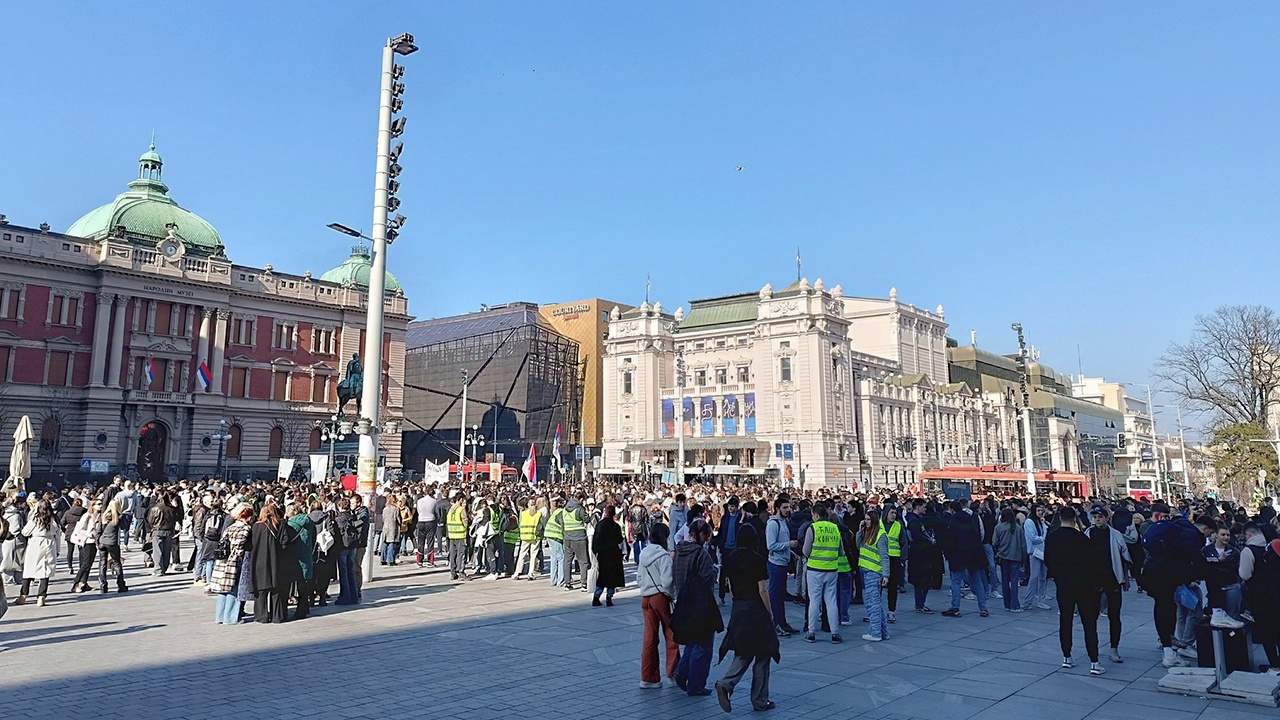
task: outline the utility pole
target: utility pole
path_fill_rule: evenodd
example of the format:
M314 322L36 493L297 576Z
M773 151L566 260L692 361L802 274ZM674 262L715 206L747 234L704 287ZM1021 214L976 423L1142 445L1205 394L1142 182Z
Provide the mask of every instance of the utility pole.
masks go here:
M1019 349L1019 356L1020 387L1022 399L1021 423L1022 427L1026 474L1026 486L1028 494L1034 497L1036 493L1036 486L1031 433L1030 404L1028 382L1028 353L1021 323L1013 323L1011 327L1016 332Z
M675 411L677 426L678 454L676 464L676 474L677 484L681 486L685 485L684 462L685 449L683 417L683 390L686 379L686 367L682 349L676 348L676 371L677 399Z
M403 68L395 63L395 55L408 55L418 50L411 35L403 34L387 40L382 55L379 118L376 151L374 208L371 235L373 257L369 275L365 343L363 359L365 370L362 387L357 486L370 512L370 523L376 508L375 501L377 464L383 365L383 336L388 239L389 230L398 231L404 220L399 214L393 221L395 228L389 228L388 213L399 201L392 202L394 177L402 171L393 158L401 151L391 149L392 138L403 133L405 118L391 119L401 109L404 84L395 79L403 74ZM365 582L373 580L373 559L376 543L370 542L363 561L363 574Z

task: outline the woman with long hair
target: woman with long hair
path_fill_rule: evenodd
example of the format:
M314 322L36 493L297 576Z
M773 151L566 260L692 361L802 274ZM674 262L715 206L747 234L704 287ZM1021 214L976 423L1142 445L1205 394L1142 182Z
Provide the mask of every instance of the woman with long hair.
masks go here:
M720 662L731 649L735 656L723 679L714 683L718 701L725 713L731 712L731 697L739 681L743 678L748 667L752 668L751 701L754 711L767 711L777 706L769 698L770 662L780 661L778 637L774 629L767 584L768 576L765 557L758 552L758 532L754 526L745 523L737 532L738 549L725 558L723 570L728 579L733 600L728 628L719 650Z
M246 565L241 561L249 552L250 522L253 518L253 508L246 504L239 504L231 512L232 523L224 532L215 556L214 565L210 580L210 591L218 594L215 612L215 623L233 625L239 623L242 600L238 592L241 576L245 571Z
M598 570L592 603L593 608L601 606L600 598L603 592L606 596L605 605L612 607L615 590L625 585L624 564L622 550L624 539L622 530L615 520L614 506L610 504L604 507L603 514L592 538L591 549L596 558L596 566Z
M641 608L644 620L641 660L641 677L640 688L645 689L657 689L662 687L659 660L659 644L665 640L666 656L666 677L672 677L679 661L679 650L671 631L671 604L674 593L672 556L666 549L669 538L669 530L666 525L659 523L650 526L649 543L642 549L637 567L637 580L642 596Z
M888 545L888 536L881 525L879 509L870 506L859 528L858 545L859 554L858 565L863 580L865 612L869 622L869 632L862 636L864 640L875 642L889 639L887 617L881 594L889 582L890 560Z
M1019 580L1022 574L1023 558L1027 556L1026 534L1018 523L1017 514L1011 506L1001 509L999 522L994 530L992 546L999 567L1005 611L1019 613L1023 611L1018 599L1019 587Z
M37 606L45 606L49 580L53 575L57 558L60 553L62 533L54 519L51 504L47 501L39 501L21 531L28 541L23 563L23 578L21 592L14 602L15 606L25 604L33 580L38 580Z
M273 500L264 504L257 521L251 528L250 541L251 588L254 598L254 620L259 623L284 623L287 618L287 593L291 577L284 567L286 561L287 527L282 519L280 509Z
M91 501L88 510L82 514L72 530L69 539L68 556L74 555L74 548L79 548L80 562L78 571L73 580L72 591L76 593L87 592L90 588L88 581L97 553L97 543L102 530L102 520L103 502L100 497Z
M102 513L98 540L100 593L108 593L107 576L109 569L114 568L117 592L126 593L128 589L125 583L123 565L120 547L121 532L128 533L127 526L122 530L123 514L121 498L117 494L107 505L106 510Z
M64 537L71 538L80 520L87 512L84 499L77 497L72 500L72 505L62 515L60 524ZM75 565L76 549L74 542L68 545L67 560L69 572L75 573L77 569ZM14 533L21 528L13 528Z
M1026 550L1028 554L1030 566L1028 574L1029 581L1026 597L1022 599L1021 606L1024 611L1034 606L1042 610L1052 609L1047 603L1047 573L1044 561L1044 543L1049 529L1044 520L1047 509L1043 504L1036 504L1031 511L1031 515L1023 525Z

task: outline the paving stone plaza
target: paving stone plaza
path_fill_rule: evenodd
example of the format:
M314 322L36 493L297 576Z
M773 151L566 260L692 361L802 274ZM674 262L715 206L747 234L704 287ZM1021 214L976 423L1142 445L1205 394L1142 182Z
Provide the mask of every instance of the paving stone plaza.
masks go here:
M4 717L183 718L265 717L486 719L503 717L592 718L722 718L714 697L691 698L674 688L639 690L640 599L633 583L616 598L617 607L592 609L584 593L553 590L544 581L451 582L444 570L419 570L412 565L378 569L360 608L317 607L310 619L279 625L217 626L213 621L213 601L184 574L153 578L139 573L140 557L128 554L130 593L69 595L65 572L53 581L48 605L12 607L0 623L0 696L4 696ZM891 641L872 644L857 639L860 628L849 628L844 645L806 644L798 636L782 641L782 663L773 669L770 694L778 709L762 715L774 718L978 719L1129 720L1253 720L1278 717L1276 709L1157 692L1162 675L1147 597L1132 592L1125 595L1123 665L1105 662L1106 620L1101 621L1105 676L1090 677L1077 622L1075 669L1060 670L1056 610L1007 615L995 600L991 617L982 619L968 600L959 620L902 612ZM752 715L744 683L737 694L733 716ZM788 615L798 625L800 607L789 604ZM937 591L930 602L938 610L947 604ZM722 676L728 661L712 668L712 679Z

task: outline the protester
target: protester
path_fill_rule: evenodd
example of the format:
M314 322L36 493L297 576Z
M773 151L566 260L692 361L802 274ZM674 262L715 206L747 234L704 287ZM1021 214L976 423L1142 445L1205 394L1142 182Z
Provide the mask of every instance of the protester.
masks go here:
M636 574L641 596L641 605L644 623L641 657L641 689L654 689L663 687L659 673L659 656L658 647L660 638L665 642L666 664L665 676L670 679L674 676L680 657L679 649L674 639L671 627L671 603L674 597L671 554L665 549L670 537L667 525L659 523L651 526L648 543L641 551L637 567Z
M1110 569L1101 565L1103 557L1090 553L1089 540L1076 526L1077 514L1073 507L1067 506L1058 511L1056 527L1045 538L1045 563L1048 576L1054 580L1058 589L1057 600L1059 612L1059 639L1063 657L1062 668L1069 669L1074 666L1072 655L1072 627L1077 612L1082 623L1086 649L1090 662L1090 674L1097 676L1106 671L1100 666L1097 625L1103 573Z
M1101 612L1107 615L1109 624L1109 639L1111 648L1108 661L1118 664L1124 662L1118 651L1122 632L1121 612L1122 608L1122 590L1127 592L1129 585L1129 569L1132 564L1125 536L1109 524L1108 511L1102 507L1095 507L1091 512L1092 525L1084 531L1090 542L1090 563L1100 566L1107 571L1100 572Z
M889 569L890 553L889 536L881 524L878 509L869 508L860 528L857 541L858 553L858 565L863 581L865 607L869 624L868 632L862 636L863 641L878 642L889 639L887 616L883 602L883 593L891 581Z
M673 639L682 647L678 664L672 680L690 696L706 696L712 693L706 686L711 660L711 649L715 634L723 630L723 621L713 595L713 585L717 574L715 565L706 547L712 536L711 526L701 518L690 519L686 529L690 539L677 544L673 567L673 581L676 603L672 618Z
M602 517L595 529L591 542L591 549L596 559L597 574L592 603L593 607L601 607L600 596L606 592L605 606L612 607L615 591L625 585L624 562L622 552L624 540L622 531L614 519L614 506L610 504L604 507Z
M1024 612L1018 599L1019 583L1023 568L1023 559L1027 554L1026 534L1017 521L1015 510L1009 506L1001 510L1000 519L993 532L992 547L999 571L1004 608L1007 612L1017 613Z
M36 506L25 526L21 530L21 534L28 540L23 561L21 592L14 601L14 605L23 605L28 598L33 580L38 580L36 605L42 607L46 604L49 580L54 576L56 561L61 549L62 533L54 519L51 504L47 501L42 500Z
M748 667L752 668L751 703L755 711L770 710L777 706L769 698L770 662L780 661L779 643L771 615L766 560L758 551L758 531L750 524L744 524L736 531L737 548L725 561L723 572L727 577L733 600L729 624L719 650L719 662L732 650L734 658L723 678L714 684L719 704L726 713L731 712L731 698L738 683L743 677Z
M215 623L229 625L238 624L243 603L247 598L240 593L243 577L251 573L251 562L249 558L250 521L253 515L252 506L240 503L230 513L231 524L225 530L214 553L214 567L209 580L210 591L217 594Z

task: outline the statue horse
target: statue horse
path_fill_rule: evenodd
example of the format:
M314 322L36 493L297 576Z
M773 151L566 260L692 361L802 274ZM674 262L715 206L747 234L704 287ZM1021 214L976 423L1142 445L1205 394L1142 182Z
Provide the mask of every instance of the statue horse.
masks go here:
M340 415L348 401L354 400L356 405L357 414L360 412L362 388L358 378L354 378L350 376L338 384L338 406L337 411Z

